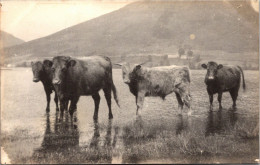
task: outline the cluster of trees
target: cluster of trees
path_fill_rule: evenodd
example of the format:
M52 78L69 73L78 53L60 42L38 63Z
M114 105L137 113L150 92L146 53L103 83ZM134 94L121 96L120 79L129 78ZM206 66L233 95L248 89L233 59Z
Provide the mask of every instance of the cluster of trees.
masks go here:
M193 53L192 48L190 45L183 45L185 46L180 46L178 52L179 57L181 60L181 56L185 55L186 54L187 59L191 59L193 57Z

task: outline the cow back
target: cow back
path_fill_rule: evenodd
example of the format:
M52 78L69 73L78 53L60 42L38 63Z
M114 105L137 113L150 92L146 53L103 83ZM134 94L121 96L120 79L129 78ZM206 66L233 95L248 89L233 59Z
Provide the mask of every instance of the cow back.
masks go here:
M216 83L217 88L219 88L224 91L231 89L240 85L240 79L241 77L239 68L237 66L227 65L225 66L222 67L224 68L219 69L216 76L216 80L215 85Z
M111 77L112 75L112 68L110 60L106 59L105 57L95 56L90 56L92 57L88 57L83 60L76 60L75 58L76 63L74 67L70 67L68 70L68 78L67 83L75 89L71 89L75 92L76 90L78 94L79 92L80 94L81 95L88 95L98 91L99 90L104 86Z
M148 95L165 97L167 95L171 93L176 89L175 86L176 83L186 82L190 83L190 78L189 69L186 67L172 66L165 66L167 67L162 67L148 68L142 67L142 71L138 74L140 74L139 87L139 89L142 88L148 91Z

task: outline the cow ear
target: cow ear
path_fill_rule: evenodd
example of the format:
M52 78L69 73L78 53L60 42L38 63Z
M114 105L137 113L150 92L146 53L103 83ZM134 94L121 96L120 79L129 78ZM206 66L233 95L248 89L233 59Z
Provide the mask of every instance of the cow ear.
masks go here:
M76 61L74 60L70 60L69 62L68 60L67 67L74 67L76 65Z
M205 69L207 69L207 65L205 64L201 64L201 67Z
M138 65L135 67L136 69L137 70L141 69L141 65Z
M219 69L223 68L223 65L221 64L220 63L217 67L217 69Z
M43 63L44 66L51 67L53 65L52 61L48 60L44 60Z
M118 63L116 63L112 65L122 66L122 64Z

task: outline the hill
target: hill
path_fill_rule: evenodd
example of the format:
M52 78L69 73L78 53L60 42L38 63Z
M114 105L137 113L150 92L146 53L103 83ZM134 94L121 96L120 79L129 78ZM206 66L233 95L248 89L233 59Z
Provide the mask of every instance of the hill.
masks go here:
M229 54L250 54L250 52L258 53L259 35L259 26L258 13L254 12L250 6L246 1L233 2L221 1L202 1L198 2L192 1L166 1L162 2L154 1L136 2L128 5L118 10L63 30L49 36L4 49L6 62L12 62L18 59L42 57L52 57L58 55L81 56L87 56L96 54L105 55L112 57L119 56L124 56L130 54L177 54L179 45L190 45L195 52L199 52L209 57L215 57L218 55L213 53L222 51L222 55ZM253 58L257 58L254 53ZM230 58L234 59L235 55Z
M0 31L0 42L2 43L3 47L8 47L21 44L25 42L25 41L22 40L6 32L2 31Z

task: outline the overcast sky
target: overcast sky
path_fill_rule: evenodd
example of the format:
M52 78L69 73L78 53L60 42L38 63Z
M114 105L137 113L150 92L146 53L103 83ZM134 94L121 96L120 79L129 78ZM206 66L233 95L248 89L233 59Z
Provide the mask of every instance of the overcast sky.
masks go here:
M94 18L121 8L130 3L130 1L125 1L119 0L115 1L96 1L92 0L84 1L23 1L6 1L1 1L2 6L1 11L1 29L25 41L29 41L38 38L46 36L66 28L77 24Z

